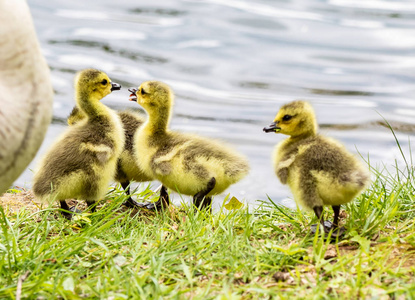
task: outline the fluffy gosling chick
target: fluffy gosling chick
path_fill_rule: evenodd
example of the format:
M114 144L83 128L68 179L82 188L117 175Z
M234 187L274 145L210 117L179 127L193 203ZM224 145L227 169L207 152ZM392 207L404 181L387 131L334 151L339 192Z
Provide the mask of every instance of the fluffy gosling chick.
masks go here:
M107 191L108 184L115 174L118 158L123 150L124 142L124 132L120 119L116 113L99 101L114 90L118 90L122 87L116 83L112 83L110 79L104 72L93 69L87 69L78 73L75 79L75 99L77 105L87 117L75 125L68 128L49 149L41 162L38 170L34 176L33 190L36 196L43 201L59 201L62 209L70 210L65 200L69 198L85 199L89 207L102 198ZM66 218L70 218L71 214L67 212L61 212ZM91 210L95 211L95 205Z
M171 131L168 127L171 116L174 94L166 84L155 81L148 81L141 84L138 90L134 88L129 89L131 101L137 101L146 111L148 115L147 121L137 132L134 139L137 160L140 166L145 173L156 178L165 186L179 193L193 196L193 203L200 208L211 208L211 196L222 192L230 185L243 178L250 171L247 159L221 143L194 135Z
M141 169L137 163L134 155L133 146L134 146L133 139L134 135L140 126L145 122L145 118L140 114L129 111L123 111L118 113L124 128L125 142L124 147L117 164L117 168L114 179L119 182L129 197L123 204L131 208L138 206L139 207L144 207L148 209L159 209L168 205L169 203L169 197L166 188L162 186L160 192L160 197L157 202L144 204L142 203L138 203L131 198L130 193L130 181L143 182L154 180L154 178L146 175ZM87 116L75 105L67 120L68 125L72 126L83 120Z
M344 234L344 228L338 229L340 206L352 200L365 188L369 181L369 172L352 154L347 151L343 145L332 139L317 134L318 127L313 109L309 103L302 101L295 101L281 106L272 124L262 130L266 132L282 133L290 136L275 147L273 157L275 172L281 183L288 184L294 196L295 201L303 207L314 211L324 228L325 232L330 232L331 226L334 230L332 236L336 236ZM334 221L332 225L325 225L322 215L324 205L331 205L334 212Z

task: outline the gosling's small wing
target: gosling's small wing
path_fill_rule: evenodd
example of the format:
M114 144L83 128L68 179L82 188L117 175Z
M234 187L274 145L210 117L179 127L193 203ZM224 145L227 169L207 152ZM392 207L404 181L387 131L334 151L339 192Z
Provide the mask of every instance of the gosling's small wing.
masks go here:
M354 168L356 159L341 143L333 139L319 136L315 140L314 142L309 144L305 150L300 155L301 164L308 170L321 171L327 172L335 176L339 176L339 175L349 171Z

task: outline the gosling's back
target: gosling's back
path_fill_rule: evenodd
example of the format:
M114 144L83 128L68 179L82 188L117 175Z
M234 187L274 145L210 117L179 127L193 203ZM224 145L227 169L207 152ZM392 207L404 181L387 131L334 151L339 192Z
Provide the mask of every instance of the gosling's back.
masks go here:
M214 195L223 192L227 187L243 178L249 172L249 165L245 157L237 153L226 145L210 139L200 137L195 135L169 131L162 135L154 135L147 140L147 145L138 145L137 150L143 152L146 147L153 154L144 159L148 162L143 164L147 171L151 173L166 186L181 193L189 195L193 195L205 187L208 181L214 176L216 180L216 184L214 188L208 195ZM142 144L145 140L138 136L135 141Z
M311 209L316 205L314 195L316 191L318 197L322 200L324 205L340 205L349 202L361 192L367 184L369 180L369 174L363 164L359 162L357 158L346 150L343 145L332 139L319 135L306 138L293 144L284 141L275 151L274 161L276 173L282 182L286 181L293 193L295 199L299 201L302 206L306 208ZM292 161L286 172L280 166L291 159Z

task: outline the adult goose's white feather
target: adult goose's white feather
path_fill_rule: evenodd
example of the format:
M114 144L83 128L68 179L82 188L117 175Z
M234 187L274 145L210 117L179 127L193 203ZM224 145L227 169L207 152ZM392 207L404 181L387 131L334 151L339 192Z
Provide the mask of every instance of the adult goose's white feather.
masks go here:
M51 119L53 95L49 69L40 49L29 9L25 1L17 0L18 1L0 0L0 18L1 22L0 31L0 140L0 194L6 190L29 164L37 152L42 142Z

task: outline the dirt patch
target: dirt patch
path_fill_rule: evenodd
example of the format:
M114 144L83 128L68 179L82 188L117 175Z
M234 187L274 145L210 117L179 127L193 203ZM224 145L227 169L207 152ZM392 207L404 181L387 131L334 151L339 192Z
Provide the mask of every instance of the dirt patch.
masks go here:
M6 193L0 196L0 205L7 214L13 214L18 212L22 209L28 210L32 212L39 211L42 207L42 203L36 199L32 192L28 190L24 190L14 193Z
M0 196L0 205L8 216L18 213L20 210L24 209L33 213L49 207L49 203L44 203L36 199L32 191L21 188L17 189L13 189L11 193L5 193ZM129 208L121 204L119 211L121 213L126 211L130 211L131 218L137 214L144 218L143 221L150 221L155 216L156 212L142 208ZM173 220L178 220L179 218L183 218L184 222L186 217L183 217L182 208L178 208L171 204L166 210L167 212ZM66 201L69 207L74 206L81 211L87 210L87 205L84 200L68 199ZM107 202L113 201L113 199L104 199L97 204L97 211ZM60 208L59 203L57 202L52 203L52 208Z
M18 190L14 189L12 193L4 193L0 198L0 205L3 209L7 215L15 214L24 209L31 212L37 212L50 206L48 203L44 203L40 201L36 198L31 190L22 189ZM85 210L87 207L85 201L80 201L73 199L65 200L69 206L75 206L81 210ZM58 208L59 206L57 202L52 205L53 208Z
M388 243L372 242L370 245L370 251L367 255L374 255L377 253L382 253L387 256L387 265L391 268L412 268L415 264L415 247L408 243L400 243L392 244ZM326 250L323 257L327 260L339 258L343 256L357 256L359 251L360 247L357 243L355 244L333 245L329 245ZM309 256L312 257L313 248L312 250L311 246L307 251Z
M415 265L415 248L413 245L406 243L400 244L395 244L392 251L389 253L388 262L391 268L413 268ZM375 247L378 248L374 251L381 251L386 252L390 251L390 245L380 244Z

